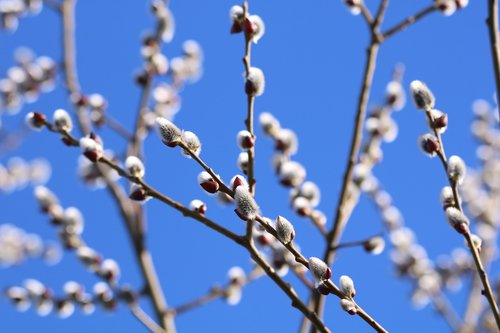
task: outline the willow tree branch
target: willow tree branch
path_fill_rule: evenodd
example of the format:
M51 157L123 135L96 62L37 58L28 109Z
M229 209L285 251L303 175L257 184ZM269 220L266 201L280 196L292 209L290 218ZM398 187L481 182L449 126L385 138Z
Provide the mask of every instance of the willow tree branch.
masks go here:
M128 155L136 156L140 158L142 155L142 142L144 138L145 133L145 116L147 112L147 108L149 99L151 92L153 80L153 75L146 72L145 81L142 87L140 99L136 118L133 132L133 136L130 142L128 149Z
M129 308L133 315L149 330L153 333L166 333L166 331L156 324L147 313L145 313L143 309L139 306L135 304L134 304L129 307Z
M247 178L248 180L250 193L253 195L255 194L255 186L254 167L255 151L254 147L250 147L252 148L247 149L248 159L248 174ZM254 108L255 96L250 94L247 97L247 117L244 122L246 126L247 131L254 137ZM245 68L246 77L249 77L250 73L251 63L251 54L252 38L245 33L245 52L244 56L242 60ZM246 0L243 4L244 17L248 20L248 3Z
M443 317L448 324L452 332L458 333L462 324L460 319L457 314L442 293L439 293L433 296L432 301L435 307L437 312Z
M494 70L494 74L496 85L497 102L500 98L500 44L499 25L498 0L488 0L488 17L486 21L488 28L492 58ZM500 108L499 113L500 115Z
M248 242L246 246L251 255L251 256L256 263L263 268L266 273L283 291L292 301L292 306L296 308L304 314L319 331L323 333L327 333L331 332L328 328L316 314L312 311L310 311L306 304L303 303L298 295L291 285L287 283L282 279L262 256L256 248Z
M484 289L480 292L486 297L492 311L498 329L500 330L500 313L485 269L477 248L473 242L468 225L463 235L472 256L480 279ZM460 212L464 213L461 201L458 192L458 183L450 178L448 174L448 161L444 150L444 146L439 133L433 125L433 131L438 140L439 148L436 152L442 163L449 182L449 184L452 190L454 199L454 207L458 209ZM426 115L430 124L434 124L434 120L430 111L431 110L426 110Z
M423 9L415 14L408 17L402 21L386 31L381 34L382 41L387 39L397 33L402 31L411 25L415 23L425 17L429 14L437 10L437 2L434 3Z
M118 189L116 184L99 168L101 174L105 181L119 208L122 217L127 228L128 234L134 249L140 269L144 279L149 296L157 317L162 327L170 333L175 333L175 328L172 317L164 312L167 307L165 298L158 279L150 253L146 248L142 238L136 233L136 227L140 221L137 216L129 209L128 200L125 200ZM63 62L65 77L65 84L69 95L81 94L76 65L75 36L75 12L76 0L64 0L61 4L61 11L63 26ZM83 108L75 103L74 105L80 128L83 134L87 134L91 132L91 127L90 122ZM73 136L70 141L74 144L78 145L78 141Z

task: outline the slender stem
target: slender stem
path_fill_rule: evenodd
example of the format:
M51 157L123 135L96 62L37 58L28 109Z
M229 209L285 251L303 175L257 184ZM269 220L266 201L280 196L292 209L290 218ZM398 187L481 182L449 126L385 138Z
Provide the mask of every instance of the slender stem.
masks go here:
M387 39L397 33L401 31L425 17L429 14L437 10L437 2L434 3L423 9L415 14L408 17L402 21L386 31L381 35L382 41Z
M496 85L497 100L500 100L500 44L499 27L498 0L488 0L488 17L486 21L488 28L492 58L494 70L494 74ZM500 108L499 113L500 115Z
M500 331L500 313L490 284L480 256L478 250L473 242L469 228L463 233L463 234L472 256L484 289L482 292L487 299L494 316L498 328ZM435 134L439 144L439 149L437 153L442 163L450 185L452 189L455 203L455 207L463 213L463 209L458 192L458 186L457 182L451 179L448 175L447 168L448 170L448 163L441 138L440 134L432 124L435 122L429 109L425 111L434 133Z
M289 283L287 283L282 279L262 256L254 246L247 243L246 246L251 255L251 256L256 263L263 268L266 273L285 293L292 301L292 306L296 308L303 313L320 332L326 333L331 332L314 312L309 310L306 304L303 303L300 298L296 292Z
M369 27L370 27L373 25L374 21L373 17L369 9L367 8L365 3L363 1L359 6L361 13Z
M134 247L135 252L141 272L145 281L150 298L157 317L162 327L170 333L175 333L175 327L172 318L167 315L164 310L167 308L166 301L158 279L150 253L146 248L142 238L135 232L135 228L142 220L128 208L128 200L124 199L114 182L104 173L100 170L101 174L105 181L119 208L128 232L130 240ZM81 94L76 67L75 36L75 12L76 0L64 0L61 4L61 10L63 25L63 58L65 78L65 83L69 94ZM90 122L83 108L75 104L79 127L84 134L88 134L91 130ZM78 146L78 140L66 132L61 132L72 144ZM53 127L46 125L49 129L53 130Z
M460 328L462 324L461 320L448 301L442 293L437 293L432 299L437 312L443 317L450 327L451 330L458 333Z
M251 95L247 95L247 117L244 122L247 130L251 135L253 139L255 137L254 130L254 108L255 96ZM253 195L255 194L255 186L254 167L255 151L254 147L250 147L252 148L247 149L248 158L248 162L247 179L248 180L250 193ZM245 52L244 56L242 60L245 68L246 77L249 77L250 73L251 63L251 52L252 40L251 36L245 34ZM246 0L243 4L243 16L248 20L248 3Z
M79 93L80 91L76 67L75 37L75 10L76 0L65 0L61 3L61 7L63 26L63 62L66 88L72 93Z
M489 282L487 274L485 270L478 252L478 250L474 244L469 231L463 234L465 238L472 255L480 278L484 289L481 292L486 298L490 306L494 316L497 327L500 331L500 316L498 306L495 299L491 286Z
M222 288L217 286L210 289L209 292L194 300L181 305L169 310L173 312L177 315L179 315L192 310L210 302L214 300L225 296L229 291L231 287L235 287L230 283L226 287ZM238 282L238 287L242 288L244 287L253 281L263 276L262 272L254 270L249 274L241 281Z
M367 51L367 58L365 66L364 76L358 100L358 104L355 122L355 126L351 140L351 145L346 168L344 174L342 186L337 205L336 215L333 226L327 238L327 245L323 257L324 261L330 266L334 258L334 252L330 250L339 240L353 206L348 204L349 196L349 187L353 185L351 179L354 166L357 161L362 139L363 122L365 117L369 94L375 69L376 61L379 45L376 40L373 40ZM313 293L311 297L313 298L312 303L317 314L321 317L323 312L324 304L324 296L319 293ZM314 328L310 332L315 333Z
M136 304L132 304L129 308L133 315L148 329L153 333L166 333L166 331L164 330L154 322L148 314L144 312L142 308Z
M131 141L133 138L133 134L131 133L125 128L123 126L120 122L108 115L103 115L105 124L112 130L122 137L128 141Z
M385 13L388 6L389 0L381 0L379 7L374 20L373 22L373 26L376 27L380 27L382 22L384 18Z
M331 251L336 251L342 248L353 247L362 246L369 240L374 237L383 235L383 233L379 233L366 239L356 241L346 242L341 243L336 245L331 248Z
M153 78L152 74L146 73L146 79L141 91L141 95L138 108L136 119L133 132L133 136L130 142L128 150L128 155L136 156L140 158L142 155L142 141L144 138L145 130L144 125L145 119L145 115L147 111L147 106L152 87Z
M181 141L178 145L178 146L186 151L205 171L209 173L212 178L218 183L220 187L220 191L224 192L232 197L234 196L234 193L208 165L195 153L183 142Z

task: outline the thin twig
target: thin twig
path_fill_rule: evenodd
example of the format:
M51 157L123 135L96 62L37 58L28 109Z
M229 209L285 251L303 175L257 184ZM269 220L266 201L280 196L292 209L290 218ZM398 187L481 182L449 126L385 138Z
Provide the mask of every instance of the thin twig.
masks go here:
M162 327L170 333L175 333L175 327L173 323L173 318L163 311L167 308L166 301L158 279L150 253L146 248L142 238L139 239L134 227L138 225L141 221L128 207L127 202L112 180L101 170L101 174L105 181L119 208L135 251L139 266L144 279L149 296L157 317ZM61 10L63 25L63 32L62 36L63 44L63 60L66 87L70 96L76 94L81 94L76 67L75 36L75 10L76 0L65 0L61 5ZM83 134L88 134L91 130L90 120L85 115L85 110L76 104L74 104L80 128ZM78 140L66 132L61 132L62 135L69 137L72 144L78 146ZM50 126L46 126L52 130L54 129Z
M373 25L374 21L373 17L369 9L367 8L365 3L363 2L362 1L359 5L359 10L360 8L361 13L365 20L368 26L369 27L371 27Z
M108 115L103 115L104 121L107 126L112 130L123 138L128 141L131 141L133 137L133 134L128 131L121 123L112 117Z
M486 21L488 28L492 58L494 70L494 74L496 85L497 101L500 101L500 37L499 33L498 0L488 0L488 17ZM500 107L498 113L500 114Z
M472 239L468 226L463 234L469 249L472 256L484 289L482 291L488 302L493 313L498 328L500 331L500 314L488 277L477 248ZM437 154L442 163L454 196L454 206L463 213L463 207L458 192L458 186L457 182L451 179L448 174L448 161L444 149L440 134L433 125L434 121L430 110L426 110L427 117L439 144L439 149L437 150Z
M303 303L300 298L296 292L291 286L282 279L262 256L255 247L249 244L246 246L250 253L253 259L257 264L263 268L266 273L287 295L292 301L292 306L296 308L303 313L320 332L326 333L331 332L314 312L310 311L306 304Z
M423 9L415 14L408 17L385 32L381 34L381 41L385 40L397 33L401 31L420 20L429 14L437 10L437 2L434 3Z
M447 300L442 293L438 293L432 297L432 300L437 312L443 317L450 327L451 330L458 333L462 325L462 321Z
M336 245L331 248L332 251L336 251L342 248L352 247L363 246L366 242L374 237L378 236L382 236L384 234L381 232L377 234L366 239L356 241L344 242Z
M247 180L248 179L250 193L253 195L255 194L255 187L254 166L255 152L254 147L252 147L248 149L247 148L248 160ZM244 122L248 131L252 137L255 137L254 132L253 120L254 116L254 108L255 96L249 94L247 97L247 117ZM242 60L245 68L246 77L249 77L250 73L251 63L251 51L252 39L250 35L245 34L245 52L244 56ZM243 15L245 19L248 19L248 3L246 0L243 4Z
M148 314L144 312L142 308L138 305L136 304L132 304L129 308L133 315L148 329L153 333L166 333L166 331L164 330L154 322Z
M175 315L179 315L192 310L219 298L224 297L231 290L229 289L235 286L231 283L224 287L220 287L216 286L210 289L207 293L196 299L168 310L175 313ZM238 287L242 288L264 275L260 270L254 270L251 272L240 281L238 281Z
M142 155L142 140L144 139L144 135L145 127L144 129L145 116L147 112L147 107L152 88L153 76L146 71L145 81L141 91L141 95L138 108L136 119L133 132L133 137L130 141L128 151L128 155L136 156L140 158Z

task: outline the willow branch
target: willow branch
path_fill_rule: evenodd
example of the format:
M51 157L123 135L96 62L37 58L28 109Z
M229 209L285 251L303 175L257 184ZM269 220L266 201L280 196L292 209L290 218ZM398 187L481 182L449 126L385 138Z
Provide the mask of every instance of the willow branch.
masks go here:
M488 28L492 58L494 70L494 74L496 85L497 101L500 100L500 37L499 35L498 0L488 0L488 17L486 21ZM499 113L500 115L500 108Z
M463 235L472 256L483 287L482 291L488 302L492 311L498 329L500 330L500 314L487 274L476 246L474 245L469 228L467 227ZM448 163L441 138L439 133L433 125L433 131L437 138L438 139L439 147L437 154L443 164L444 170L447 175L448 180L453 193L455 203L454 206L463 213L463 209L461 200L458 194L458 184L448 176ZM429 109L425 111L431 125L435 122Z
M381 34L382 41L387 39L395 34L404 30L404 29L420 20L436 10L437 10L437 2L434 3L423 9L415 14L408 17L402 21L386 31Z
M175 329L172 318L167 315L164 310L167 307L165 298L158 279L151 256L142 239L139 239L134 227L141 221L129 210L127 203L119 193L118 189L111 179L104 173L100 170L105 181L118 206L125 223L131 241L133 245L140 269L146 284L150 299L158 319L162 327L170 333L174 333ZM69 94L81 94L76 67L75 36L75 12L76 0L65 0L61 5L61 10L63 25L63 58L65 77L65 84ZM91 130L90 120L85 115L85 110L74 103L79 125L81 130L84 134L88 134ZM78 140L71 138L72 145L78 145ZM68 132L60 134L70 136Z
M148 329L153 333L166 333L166 331L156 324L147 313L145 313L141 307L135 304L129 307L130 310L135 317Z

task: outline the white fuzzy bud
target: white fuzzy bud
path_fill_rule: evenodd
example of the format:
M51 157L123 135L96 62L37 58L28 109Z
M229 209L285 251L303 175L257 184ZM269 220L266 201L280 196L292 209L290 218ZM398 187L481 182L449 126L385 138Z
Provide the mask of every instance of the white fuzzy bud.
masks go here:
M448 177L454 182L460 184L462 183L465 177L466 171L466 167L464 162L459 156L455 155L452 155L448 160L447 169Z
M57 314L59 318L64 319L69 317L74 313L75 307L74 303L68 300L59 300L56 304L56 308Z
M421 151L427 155L427 156L432 157L436 156L437 152L440 148L439 144L435 136L434 136L430 134L425 134L421 136L420 136L418 140L418 144Z
M101 256L94 250L93 249L86 246L80 246L77 250L77 257L81 260L84 265L92 271L97 271L101 262Z
M345 311L349 313L350 315L354 315L358 312L357 311L355 304L351 301L346 299L341 299L340 304L341 308Z
M183 131L182 134L182 139L185 144L186 144L187 148L193 152L198 157L201 151L201 143L199 139L196 134L190 131ZM189 153L187 151L183 150L183 154L189 157Z
M470 236L473 244L474 246L478 251L479 252L481 252L482 240L479 236L475 234L471 234ZM465 244L468 248L469 246L466 240L465 239Z
M362 3L361 0L344 0L344 2L346 6L353 16L354 15L359 15L361 12L361 7L360 7Z
M353 280L348 276L343 274L340 278L339 283L341 291L348 297L350 298L355 296L356 295L356 291L355 289Z
M66 111L62 109L58 109L54 111L53 117L53 121L54 129L55 129L59 131L65 131L69 132L73 128L73 124L70 116L67 111Z
M43 211L48 211L51 207L59 205L59 202L57 196L51 191L47 188L43 186L37 186L34 190L34 194L40 206Z
M128 172L130 176L134 177L141 178L144 176L145 172L145 168L143 163L138 157L134 156L128 156L125 161L125 167Z
M189 205L190 210L203 214L207 211L207 207L205 203L203 201L196 199L195 199L191 201Z
M457 5L455 0L435 0L437 8L444 16L449 16L455 13L456 9L457 9Z
M432 120L427 119L427 124L429 128L431 131L435 129L437 132L442 134L446 131L448 124L448 118L447 114L441 111L436 109L431 109L430 113Z
M291 190L291 197L302 197L308 200L310 204L311 207L315 207L319 204L321 196L321 193L319 188L315 183L310 181L307 181L302 184L298 190L295 189Z
M177 126L167 119L159 116L156 120L156 124L158 133L161 139L164 144L170 147L174 147L178 145L178 144L182 139L182 135L181 131Z
M83 286L78 283L74 281L68 281L64 284L63 289L64 293L71 299L76 300L80 299L82 295L84 290Z
M232 284L240 285L243 284L246 278L246 275L244 271L241 267L237 266L232 266L229 270L227 275L230 282Z
M286 186L295 187L300 185L303 183L306 176L306 171L304 167L299 163L295 161L286 161L280 166L279 173L280 181L282 185Z
M386 87L386 98L387 102L395 111L399 111L400 110L404 107L406 100L406 98L404 90L400 82L395 80L391 81L390 81Z
M264 112L260 114L259 118L259 122L261 127L265 134L271 136L275 136L278 131L281 129L279 121L270 113L268 112Z
M289 155L293 155L297 152L298 148L298 140L295 132L289 129L279 129L275 136L276 143L275 148L280 151L284 154Z
M28 127L33 130L38 131L42 130L44 125L45 119L46 121L45 117L46 116L41 113L37 112L30 112L26 115L25 120L25 122Z
M265 25L262 19L257 15L250 15L248 19L250 22L252 27L251 28L251 35L252 41L256 44L261 39L265 32Z
M364 250L369 253L375 255L381 254L385 247L385 242L383 238L379 236L374 236L376 237L372 237L364 242L363 245Z
M327 264L320 259L316 257L310 257L308 262L309 266L309 270L310 270L315 280L316 284L317 285L325 280L328 280L331 276L331 270L327 265Z
M415 80L410 83L410 89L417 109L422 109L429 110L433 108L435 104L435 98L433 94L429 88L421 81Z
M244 176L239 175L235 175L230 181L230 188L234 190L239 186L244 186L248 189L249 189L249 185L247 181Z
M243 130L238 132L237 137L237 144L240 149L244 150L252 148L255 144L255 138L250 132L246 130Z
M454 207L450 207L446 209L446 217L449 224L452 227L460 233L465 233L469 224L469 221L465 215L458 209Z
M462 9L468 6L469 0L455 0L456 4L458 9Z
M203 171L199 173L197 177L198 183L203 189L209 193L215 193L219 190L219 185L216 180L213 179L211 175L207 172Z
M276 230L278 238L283 244L287 244L291 242L295 237L295 231L293 225L285 218L279 215L276 219Z
M246 186L238 186L235 190L234 198L236 206L236 212L242 219L249 220L254 220L258 212L259 208L253 197Z
M89 137L84 137L80 139L79 144L84 156L85 156L91 161L95 163L96 162L103 156L103 149L102 145L95 140Z
M27 290L23 287L13 286L14 287L9 287L5 292L5 296L13 303L18 311L25 311L30 307L31 303Z
M446 186L442 188L440 195L440 199L444 209L454 206L455 202L454 201L454 196L452 188L450 186Z
M238 168L244 173L246 174L247 172L249 160L248 153L246 152L242 152L238 155L237 164Z
M83 217L79 209L75 207L69 207L64 210L64 214L63 223L65 227L65 232L71 234L78 235L82 234L84 227L84 222Z
M100 276L107 280L108 282L113 283L117 281L119 279L120 275L120 268L118 264L115 260L111 259L107 259L102 262L98 272Z
M263 94L265 86L265 79L263 71L259 68L255 67L251 67L248 74L246 76L245 92L250 96L259 96Z
M293 209L298 215L303 216L310 216L312 213L312 209L310 201L308 200L304 197L296 197L292 202L292 207Z

